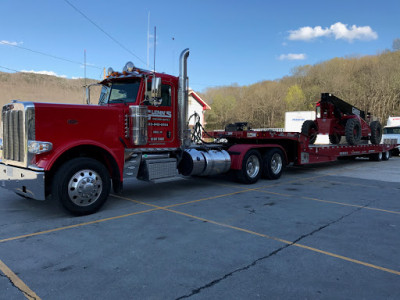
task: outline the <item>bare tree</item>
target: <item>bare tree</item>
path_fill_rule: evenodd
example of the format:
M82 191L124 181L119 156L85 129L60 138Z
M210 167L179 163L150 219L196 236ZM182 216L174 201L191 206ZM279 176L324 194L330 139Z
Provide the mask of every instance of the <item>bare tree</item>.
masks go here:
M399 51L400 49L400 38L397 38L393 40L393 42L392 47L394 51Z

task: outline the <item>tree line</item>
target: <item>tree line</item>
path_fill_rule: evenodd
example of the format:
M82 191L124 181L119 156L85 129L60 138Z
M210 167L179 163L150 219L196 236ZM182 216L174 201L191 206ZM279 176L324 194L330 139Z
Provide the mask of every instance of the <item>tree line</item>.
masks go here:
M370 112L385 125L388 116L400 115L400 51L388 51L372 56L336 58L314 65L305 65L294 68L289 76L273 81L265 81L247 86L234 85L207 89L201 96L208 102L212 109L206 113L207 129L223 129L227 123L248 121L255 128L272 128L284 126L284 116L286 111L315 110L315 104L319 101L321 93L331 93L349 103L366 112Z

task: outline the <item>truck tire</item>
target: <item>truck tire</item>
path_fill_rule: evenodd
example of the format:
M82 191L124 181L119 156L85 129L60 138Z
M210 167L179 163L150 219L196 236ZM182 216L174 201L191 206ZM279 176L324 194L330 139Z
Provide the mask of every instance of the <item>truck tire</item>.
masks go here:
M391 155L390 151L386 151L382 153L382 160L385 161L386 161L390 159Z
M239 181L246 184L252 184L257 182L261 175L262 160L259 151L252 149L245 154L245 155L242 162L242 167L239 171L238 169L236 174Z
M329 140L331 144L339 144L341 140L341 136L338 134L333 134L329 135Z
M110 192L111 182L109 173L105 166L97 160L90 158L76 158L64 163L55 174L52 186L52 193L53 198L57 199L64 208L75 215L86 215L96 212L106 201Z
M381 152L377 152L379 153L370 154L369 156L369 160L374 161L382 161L383 157L383 153Z
M286 164L285 162L285 158L284 154L281 149L276 148L272 148L266 152L263 158L262 169L262 177L265 178L273 180L279 179L281 176Z
M399 156L400 155L400 151L399 148L395 148L391 150L391 155L394 156Z
M307 120L302 124L301 133L305 135L309 138L309 144L314 144L316 140L317 136L318 130L317 126L315 122L311 120Z
M345 132L346 140L349 145L358 145L361 139L361 127L360 123L357 119L353 118L347 120L345 128Z
M371 143L372 144L380 144L382 137L382 127L379 121L374 121L370 123L371 135L370 139Z

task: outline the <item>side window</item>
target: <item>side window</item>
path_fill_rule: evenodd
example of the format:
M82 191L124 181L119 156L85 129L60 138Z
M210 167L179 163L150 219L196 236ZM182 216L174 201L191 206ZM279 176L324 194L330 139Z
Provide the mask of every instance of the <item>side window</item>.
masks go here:
M163 83L162 88L162 95L161 93L162 102L161 106L171 106L171 86L169 85L164 85Z
M161 98L156 101L155 102L158 103L154 106L169 107L171 106L171 86L167 84L162 84L161 93ZM147 85L147 91L145 96L146 100L144 102L145 105L154 105L154 102L152 103L151 99L150 98L151 86L151 82L150 81Z

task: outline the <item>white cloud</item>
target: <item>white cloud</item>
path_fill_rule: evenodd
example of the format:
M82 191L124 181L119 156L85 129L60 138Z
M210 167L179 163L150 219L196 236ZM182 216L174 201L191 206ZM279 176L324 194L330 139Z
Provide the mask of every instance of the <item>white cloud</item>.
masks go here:
M302 60L306 59L307 55L302 53L298 54L294 54L291 53L287 54L282 54L277 58L280 60Z
M322 28L321 26L317 26L313 28L308 26L300 28L296 30L289 30L289 40L301 40L306 41L314 39L321 37L334 37L336 40L341 39L348 40L346 41L351 42L354 40L372 40L378 38L378 34L369 26L359 26L353 25L350 27L346 24L340 23L342 22L338 22L327 28Z
M29 73L40 74L54 76L63 78L67 78L67 76L65 75L59 75L56 73L52 71L42 71L26 70L22 70L19 72Z
M1 40L0 43L3 44L14 46L22 45L24 43L22 42L12 42L5 40Z

